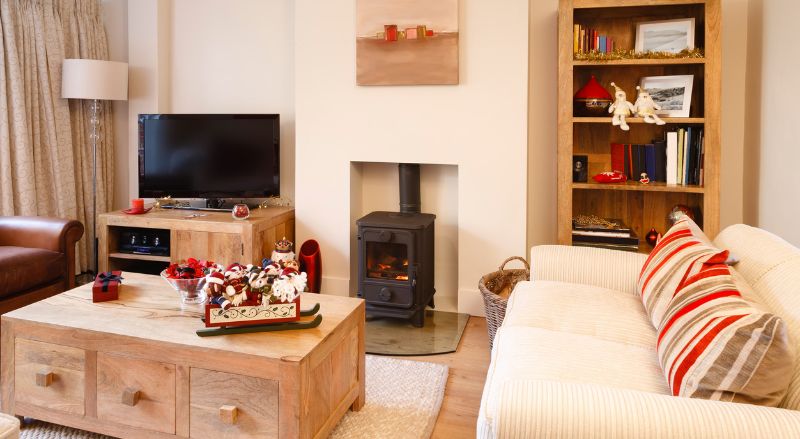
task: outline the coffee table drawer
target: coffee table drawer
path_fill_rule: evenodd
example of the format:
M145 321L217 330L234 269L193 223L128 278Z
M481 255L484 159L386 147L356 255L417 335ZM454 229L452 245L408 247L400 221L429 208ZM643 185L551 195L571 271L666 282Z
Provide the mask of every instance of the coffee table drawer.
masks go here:
M85 351L81 349L18 338L15 341L14 358L14 368L15 400L45 408L80 415L84 415L84 391Z
M97 416L100 420L172 434L175 434L175 365L149 360L138 359L100 352L97 355Z
M227 437L240 439L257 438L278 438L278 382L264 379L197 368L192 368L190 378L190 437L199 439Z

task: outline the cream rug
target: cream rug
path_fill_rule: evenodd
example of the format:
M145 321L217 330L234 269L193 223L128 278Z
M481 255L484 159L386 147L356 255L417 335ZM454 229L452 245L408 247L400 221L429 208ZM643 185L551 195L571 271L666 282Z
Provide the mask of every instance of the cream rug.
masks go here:
M430 437L440 409L448 375L448 369L445 365L366 355L366 403L360 412L347 412L332 434L330 438L359 438L426 439ZM39 421L34 421L22 427L20 438L25 439L106 439L110 437L71 428Z

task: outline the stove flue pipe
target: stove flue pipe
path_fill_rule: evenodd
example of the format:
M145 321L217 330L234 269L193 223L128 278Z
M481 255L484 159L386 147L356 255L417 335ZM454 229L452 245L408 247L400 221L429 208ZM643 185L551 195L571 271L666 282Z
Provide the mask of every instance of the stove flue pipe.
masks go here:
M420 164L398 163L399 173L400 203L400 212L403 214L416 214L421 212L420 181Z

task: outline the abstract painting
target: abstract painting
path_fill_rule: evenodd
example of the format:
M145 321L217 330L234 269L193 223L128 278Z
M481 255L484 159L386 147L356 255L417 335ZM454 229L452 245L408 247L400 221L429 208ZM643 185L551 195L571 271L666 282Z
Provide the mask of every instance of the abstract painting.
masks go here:
M458 0L357 0L356 21L356 65L358 85L424 85L459 84L458 13Z

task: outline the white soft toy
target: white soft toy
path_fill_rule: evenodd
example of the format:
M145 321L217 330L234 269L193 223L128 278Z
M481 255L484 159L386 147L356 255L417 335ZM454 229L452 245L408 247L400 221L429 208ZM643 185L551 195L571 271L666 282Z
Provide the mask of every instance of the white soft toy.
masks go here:
M664 125L665 123L656 113L657 110L661 110L661 108L652 98L647 90L637 86L638 95L633 107L634 107L633 111L647 123L660 125Z
M291 273L293 274L281 276L275 280L272 286L272 297L279 301L284 303L291 302L296 299L305 288L307 281L306 273ZM269 301L264 301L263 306L267 306Z
M615 89L615 102L610 105L609 109L609 113L613 113L612 124L614 126L620 126L622 130L627 131L630 129L626 121L626 118L635 112L633 104L627 101L626 93L613 82L611 84Z

